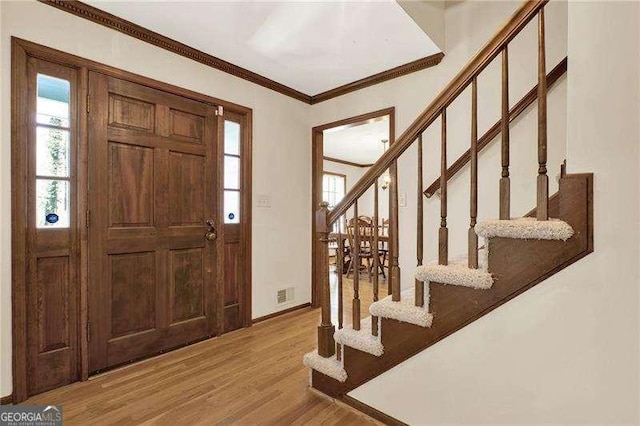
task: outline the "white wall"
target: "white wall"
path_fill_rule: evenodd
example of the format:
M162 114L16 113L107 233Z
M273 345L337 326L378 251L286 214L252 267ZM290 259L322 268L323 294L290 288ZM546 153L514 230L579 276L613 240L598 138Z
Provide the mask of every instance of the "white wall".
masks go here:
M639 291L639 225L640 63L639 2L571 2L568 7L568 48L570 68L568 82L567 131L569 172L595 172L595 252L429 349L352 392L352 396L410 424L562 424L639 425Z
M253 222L253 317L259 317L290 306L310 301L310 195L311 179L309 166L311 159L309 106L292 99L137 40L117 32L34 1L23 2L1 1L0 5L1 21L1 72L0 149L0 205L6 206L0 214L0 397L11 393L11 318L10 307L11 265L10 242L11 229L10 206L10 64L10 36L15 36L162 81L250 107L253 111L253 196L266 195L271 198L271 208L256 208L254 203ZM276 305L276 289L294 286L296 299L287 306Z
M445 58L438 66L318 104L313 106L312 115L313 124L317 125L392 106L396 106L396 138L402 133L454 76L506 21L519 6L520 2L491 2L473 1L449 5L445 10L446 43ZM511 126L512 215L521 215L535 206L535 177L537 173L536 139L537 113L535 105ZM416 196L416 144L399 159L399 176L400 192L407 196L406 207L400 207L400 260L403 287L414 286L413 272L415 268ZM511 43L509 52L510 74L510 98L512 106L537 83L537 30L534 22ZM550 192L556 192L557 184L554 178L565 156L566 102L566 78L562 78L549 94L549 140L548 167L551 178ZM449 182L449 210L450 256L465 254L469 219L469 175L466 169ZM501 174L499 138L479 156L479 206L478 219L498 217L498 182ZM478 107L479 137L499 119L501 70L499 58L489 66L478 80ZM448 110L448 159L451 164L470 146L470 88ZM548 72L566 56L567 4L563 2L551 2L547 7L546 19L548 44L547 55ZM438 119L424 134L424 182L427 186L439 175L440 151L440 123ZM437 259L437 231L440 219L439 198L435 197L425 202L425 243L427 260Z
M411 0L407 1L401 0L396 1L406 12L441 50L444 50L446 46L445 15L445 10L446 6L444 0Z

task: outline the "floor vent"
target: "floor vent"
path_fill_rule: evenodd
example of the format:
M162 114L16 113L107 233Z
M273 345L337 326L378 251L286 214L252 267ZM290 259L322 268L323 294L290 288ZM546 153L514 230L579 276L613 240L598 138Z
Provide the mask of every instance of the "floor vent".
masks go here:
M277 290L277 303L279 304L288 302L293 300L294 298L294 287L290 287L286 289Z

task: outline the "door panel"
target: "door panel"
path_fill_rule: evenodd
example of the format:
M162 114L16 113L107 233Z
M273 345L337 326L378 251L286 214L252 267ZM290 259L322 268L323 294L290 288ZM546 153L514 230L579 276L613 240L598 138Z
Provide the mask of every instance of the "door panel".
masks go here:
M154 156L153 149L149 148L110 142L109 147L109 161L107 167L109 174L108 190L109 198L109 227L130 227L153 226L153 217L154 203L153 188Z
M215 298L222 268L215 269L222 240L210 241L205 238L208 219L218 221L216 150L218 121L214 107L154 89L92 72L89 78L90 102L89 129L89 203L92 221L89 233L90 259L89 277L90 371L96 371L163 351L214 335L218 328L216 317L223 304Z
M170 136L177 139L181 139L190 142L199 144L203 144L204 127L205 123L204 122L203 117L178 110L171 109L170 112L171 119Z
M65 256L40 258L37 261L37 290L38 310L39 314L37 320L38 326L39 354L68 347L69 343L69 324L68 320L69 302L69 258Z
M109 97L109 126L118 127L133 130L142 130L153 134L154 128L155 108L154 104L114 94Z
M240 263L241 255L241 249L239 227L238 225L225 225L226 229L225 236L225 266L224 295L224 331L231 331L243 327L243 312L241 312L242 300L241 296L242 284Z
M204 195L204 189L201 185L205 178L205 162L203 157L195 155L182 153L171 151L169 154L169 217L171 226L185 226L194 225L199 226L206 221L204 214L204 207L202 203Z
M171 324L191 319L203 317L205 313L204 303L204 253L202 249L171 250L171 294L170 301L172 309Z
M109 285L111 290L110 300L111 304L111 337L119 337L138 332L155 329L156 323L155 319L156 309L155 296L156 292L155 285L155 252L150 252L108 255L110 279Z

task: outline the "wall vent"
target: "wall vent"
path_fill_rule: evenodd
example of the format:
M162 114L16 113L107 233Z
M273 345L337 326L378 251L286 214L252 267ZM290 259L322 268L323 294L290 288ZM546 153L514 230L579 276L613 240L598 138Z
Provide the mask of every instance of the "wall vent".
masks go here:
M277 303L279 304L288 302L293 300L294 298L294 288L292 287L288 287L290 288L282 289L277 291Z

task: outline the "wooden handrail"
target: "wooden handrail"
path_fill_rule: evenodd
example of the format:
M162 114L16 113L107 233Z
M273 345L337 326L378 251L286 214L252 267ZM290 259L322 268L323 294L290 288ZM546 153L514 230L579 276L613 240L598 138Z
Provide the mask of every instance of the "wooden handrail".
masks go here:
M417 138L441 114L442 110L452 103L467 87L476 76L489 65L492 61L502 50L537 14L549 0L532 0L524 3L512 16L506 24L497 33L471 60L453 79L391 146L360 179L328 215L328 224L330 225L336 222L351 206L360 197L371 187L376 179L384 173Z
M537 92L538 88L536 84L515 106L514 104L509 113L509 121L512 122L522 114L537 98ZM478 141L478 151L482 151L485 147L501 133L501 127L502 121L500 118ZM567 72L568 60L566 56L554 69L547 74L547 85L549 89ZM445 179L449 180L463 168L470 160L470 150L466 150L447 170ZM440 177L439 175L423 193L428 198L432 197L440 187Z

